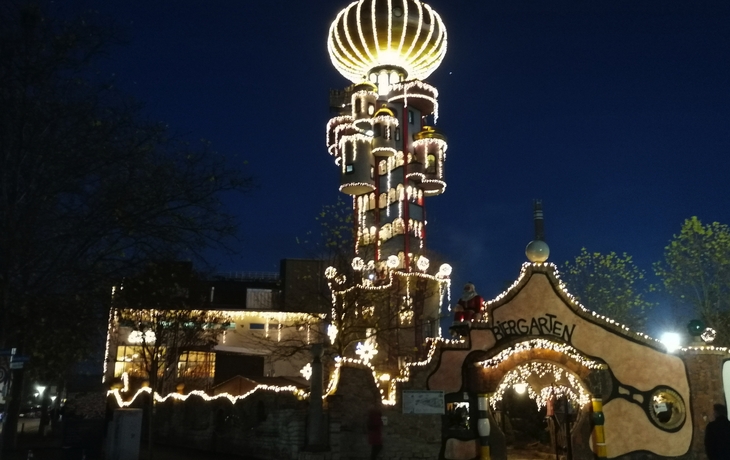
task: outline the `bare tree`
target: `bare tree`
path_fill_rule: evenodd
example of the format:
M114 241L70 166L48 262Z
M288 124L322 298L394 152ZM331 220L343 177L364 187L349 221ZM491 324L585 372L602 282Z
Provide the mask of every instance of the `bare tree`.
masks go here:
M116 31L89 13L71 20L57 20L41 8L24 1L0 2L0 237L0 348L14 347L31 357L31 366L49 378L66 373L99 342L91 331L100 329L112 284L149 260L181 257L199 259L204 249L211 246L225 248L227 239L235 235L236 221L221 205L220 192L249 190L251 183L227 159L204 146L192 146L170 137L164 124L142 121L138 104L115 91L112 84L96 81L93 63L116 42ZM14 385L6 423L15 423L20 401L20 385ZM15 429L3 432L13 438ZM12 447L14 438L4 444Z
M114 307L118 314L118 322L132 331L126 341L135 343L140 355L139 368L149 381L152 392L148 401L149 448L152 453L153 436L154 392L161 394L179 382L186 382L190 378L208 380L212 378L209 367L207 376L194 371L192 375L185 375L190 369L180 368L181 356L193 353L210 353L219 340L223 330L230 322L229 318L216 311L205 310L205 299L196 297L198 277L192 270L192 263L151 263L140 275L126 279L114 298Z
M356 229L353 225L353 212L348 203L339 198L335 204L325 205L315 219L320 227L318 232L310 232L302 243L308 246L314 257L322 260L321 273L310 273L300 277L305 287L301 291L301 298L309 298L308 302L297 301L295 305L282 304L283 310L296 310L297 305L307 304L320 306L283 326L283 331L275 339L257 338L257 346L268 350L273 359L286 359L300 354L313 343L325 343L325 356L356 356L358 344L377 343L378 353L376 360L383 366L397 368L399 357L417 355L421 352L424 309L426 304L441 294L439 284L425 278L413 277L409 280L395 272L379 271L364 261L374 259L373 245L360 246L355 254ZM326 288L316 281L318 277L325 280Z

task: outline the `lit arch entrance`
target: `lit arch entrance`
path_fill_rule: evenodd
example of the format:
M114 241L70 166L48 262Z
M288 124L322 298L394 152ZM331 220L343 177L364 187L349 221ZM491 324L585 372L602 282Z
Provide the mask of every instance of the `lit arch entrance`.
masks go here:
M687 369L681 359L669 353L655 340L590 311L576 302L559 279L554 266L547 264L525 264L519 278L511 288L485 304L486 313L481 321L473 323L461 341L444 345L436 356L436 364L427 379L427 390L443 392L446 414L442 428L442 445L440 457L446 460L472 460L485 445L476 429L480 394L492 399L502 383L517 378L504 376L531 362L552 363L576 377L594 401L581 407L586 416L578 419L573 432L574 459L617 458L630 454L648 452L657 457L678 457L690 451L693 435L689 389ZM491 460L507 460L506 441L501 430L493 430L486 445L491 451ZM602 424L596 443L591 445L590 419L594 418ZM498 427L491 405L484 405L492 426ZM541 394L547 383L536 379L534 391ZM468 424L460 422L465 414L472 418L471 430L462 428ZM562 375L555 386L566 386ZM586 428L579 428L582 419ZM587 417L592 405L593 415Z
M601 372L607 366L598 360L583 355L571 346L556 339L536 338L517 342L485 352L480 359L466 365L472 368L464 370L473 375L469 378L469 386L472 391L483 395L488 403L492 427L491 443L496 458L540 458L539 455L559 455L563 458L583 458L592 457L590 446L591 430L589 420L592 398L601 391Z

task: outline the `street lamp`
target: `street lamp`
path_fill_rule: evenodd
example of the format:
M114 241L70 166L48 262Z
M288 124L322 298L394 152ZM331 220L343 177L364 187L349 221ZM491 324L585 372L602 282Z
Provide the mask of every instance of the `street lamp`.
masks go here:
M678 333L672 332L665 332L661 337L660 341L666 348L668 353L673 353L681 347L681 337Z

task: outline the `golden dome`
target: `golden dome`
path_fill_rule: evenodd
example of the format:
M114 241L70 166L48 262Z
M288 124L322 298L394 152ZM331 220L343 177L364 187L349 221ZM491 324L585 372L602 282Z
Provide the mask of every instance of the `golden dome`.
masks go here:
M377 110L373 116L374 118L380 116L386 116L395 117L395 116L394 112L385 105L384 105L379 109Z
M440 64L446 54L447 42L446 29L439 15L428 5L418 0L360 0L352 3L341 11L330 27L328 42L328 48L333 65L344 76L352 82L361 82L372 69L380 67L392 67L401 68L407 72L408 78L422 80L429 76Z

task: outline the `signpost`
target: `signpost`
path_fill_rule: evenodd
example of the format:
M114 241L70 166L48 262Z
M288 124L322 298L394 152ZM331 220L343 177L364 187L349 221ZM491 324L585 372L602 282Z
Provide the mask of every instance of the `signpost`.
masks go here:
M5 406L1 423L2 427L2 436L0 436L0 457L2 456L2 452L5 447L4 442L11 435L5 431L11 429L13 439L16 432L16 427L7 426L8 422L7 411L12 402L12 388L14 377L18 379L18 383L22 385L22 373L25 363L30 362L30 357L26 356L17 355L17 348L0 350L0 383L3 383L2 395L5 402ZM16 419L10 423L17 423ZM11 395L8 401L8 395Z

